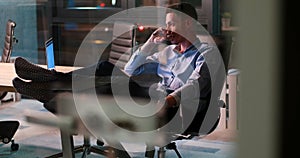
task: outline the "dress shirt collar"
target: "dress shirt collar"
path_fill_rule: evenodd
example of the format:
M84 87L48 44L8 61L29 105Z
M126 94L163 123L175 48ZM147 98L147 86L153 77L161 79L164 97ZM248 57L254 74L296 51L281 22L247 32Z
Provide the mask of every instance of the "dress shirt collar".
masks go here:
M196 49L200 48L201 44L202 44L198 38L197 40L192 43L192 45L191 45L182 53L180 53L177 49L176 50L177 46L174 46L173 51L179 56L183 55L186 56L186 57L191 55L195 53L196 52L198 52L193 50L198 50Z

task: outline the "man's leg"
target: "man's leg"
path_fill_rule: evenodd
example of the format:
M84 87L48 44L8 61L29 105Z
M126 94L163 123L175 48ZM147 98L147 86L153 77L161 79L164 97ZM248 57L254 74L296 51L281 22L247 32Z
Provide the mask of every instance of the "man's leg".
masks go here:
M19 78L26 79L24 80L29 80L39 82L45 82L54 81L58 79L59 78L66 80L70 79L62 73L61 72L51 71L49 70L32 63L21 57L17 57L14 63L15 69L15 71Z
M68 90L72 91L72 80L77 81L75 80L79 80L86 78L93 78L93 76L100 76L111 75L114 68L112 64L105 61L102 61L94 65L76 70L68 73L57 72L48 70L36 65L29 62L23 58L20 57L16 59L15 67L18 77L13 80L13 84L16 90L20 93L24 95L32 97L44 103L45 103L52 99L56 95L54 94L63 91L68 91ZM24 81L20 79L30 80L32 81Z
M75 74L82 76L81 77L86 76L84 77L99 76L110 76L112 73L113 68L114 70L114 65L106 61L100 61L97 63L93 65L79 69L73 71L68 73L64 73L56 71L52 71L44 68L32 63L21 57L17 57L15 61L15 69L16 73L20 78L37 82L61 81L71 81L72 79L72 75Z

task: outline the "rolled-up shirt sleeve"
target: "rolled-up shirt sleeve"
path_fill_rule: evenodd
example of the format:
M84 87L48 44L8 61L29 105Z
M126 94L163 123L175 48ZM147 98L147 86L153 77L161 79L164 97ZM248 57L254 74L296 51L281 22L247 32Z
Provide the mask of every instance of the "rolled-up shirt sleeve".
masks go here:
M134 52L132 56L125 66L124 69L124 70L128 75L133 76L131 75L136 75L142 72L143 71L141 66L141 64L142 66L145 62L146 64L147 56L139 52L141 51L137 50L138 51Z
M144 73L142 72L154 73L158 73L155 71L157 71L155 67L157 66L158 63L158 56L159 52L153 53L150 55L146 55L146 53L143 53L139 48L138 50L134 52L130 59L127 63L124 68L124 71L130 76L138 75ZM147 63L152 63L150 67L149 64L145 65ZM152 66L155 65L157 65L156 66ZM154 64L155 63L157 64Z

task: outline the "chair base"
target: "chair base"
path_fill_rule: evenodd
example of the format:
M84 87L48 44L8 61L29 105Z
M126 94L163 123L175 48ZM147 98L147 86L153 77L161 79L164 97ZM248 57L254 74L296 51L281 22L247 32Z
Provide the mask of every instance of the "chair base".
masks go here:
M177 158L182 158L182 157L178 150L175 142L172 142L166 146L166 149L170 150L174 150L175 151L177 156L179 157Z
M109 154L108 148L106 149L102 149L99 147L87 145L83 145L75 147L74 146L74 151L75 155L77 153L81 153L82 151L82 158L84 158L88 155L92 153L100 154L101 155L108 156ZM44 158L59 158L63 157L63 152L58 153Z
M125 158L130 158L129 154L125 151L116 149L109 146L102 146L105 144L99 140L97 140L97 144L96 146L92 146L88 137L84 137L84 141L83 145L77 146L73 148L73 154L79 153L83 153L82 154L81 158L86 158L86 156L92 153L94 153L105 156L105 157L114 158L120 157ZM59 158L63 157L63 152L58 153L44 158Z
M178 150L177 149L176 143L174 142L172 142L167 145L163 147L159 147L159 150L157 152L157 157L160 158L165 158L166 149L169 150L173 150L175 151L178 158L182 158L182 157ZM155 149L151 149L150 151L148 145L147 148L148 149L145 154L145 157L148 158L154 158L155 153Z
M19 144L15 143L13 137L15 134L19 126L19 122L17 121L0 121L0 128L1 126L0 133L0 141L5 144L7 144L11 142L11 151L17 151L19 148Z
M16 92L0 92L0 100L4 102L13 101L13 102L20 101L21 99L21 94Z

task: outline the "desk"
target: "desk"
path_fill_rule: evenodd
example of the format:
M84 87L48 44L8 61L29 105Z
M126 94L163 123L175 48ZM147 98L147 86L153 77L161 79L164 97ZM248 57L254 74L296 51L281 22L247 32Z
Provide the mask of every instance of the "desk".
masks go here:
M15 63L0 63L0 91L15 92L16 92L15 88L13 86L12 81L17 75L15 71L14 64ZM56 70L62 72L68 72L79 68L81 67L63 66L56 66ZM38 65L45 68L48 66L44 65Z

